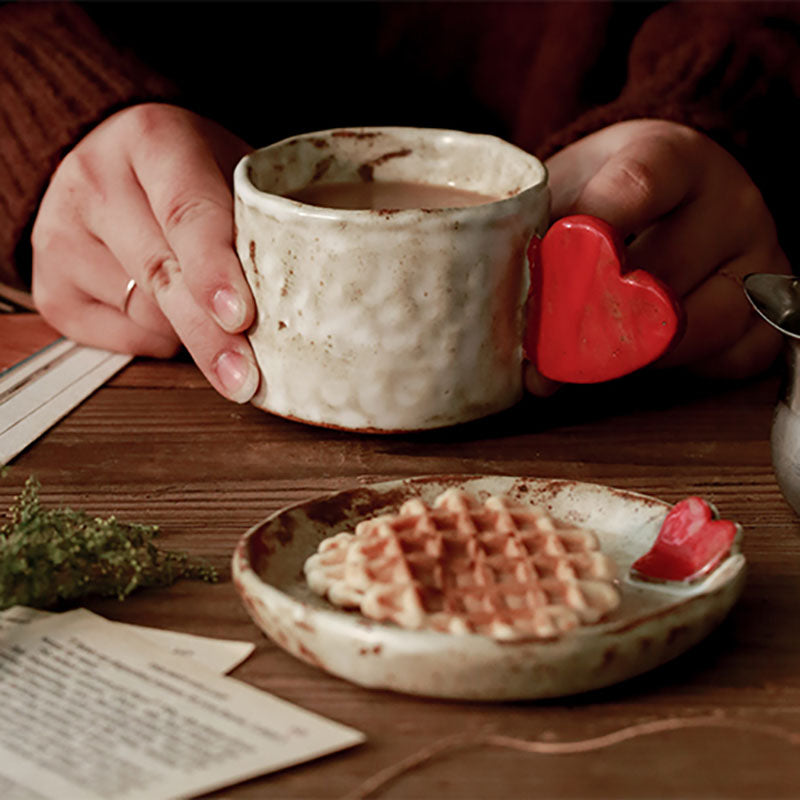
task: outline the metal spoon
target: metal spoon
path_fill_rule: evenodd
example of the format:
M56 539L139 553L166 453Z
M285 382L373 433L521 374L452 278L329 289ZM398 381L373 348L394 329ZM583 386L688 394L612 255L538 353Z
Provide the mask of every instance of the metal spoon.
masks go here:
M800 279L789 275L754 273L745 277L743 283L746 296L755 309L765 320L782 333L794 339L800 339Z

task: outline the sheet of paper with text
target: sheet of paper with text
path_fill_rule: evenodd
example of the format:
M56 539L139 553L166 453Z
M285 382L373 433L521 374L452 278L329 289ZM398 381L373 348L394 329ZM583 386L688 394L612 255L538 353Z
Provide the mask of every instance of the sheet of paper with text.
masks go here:
M0 631L0 798L19 800L80 797L84 800L167 800L194 796L358 744L365 739L362 733L307 711L232 678L222 676L188 658L175 655L132 630L80 609L5 627Z
M193 635L187 633L128 624L120 622L112 622L118 627L127 629L176 655L192 659L219 674L225 674L229 672L249 657L255 648L254 643L225 639L219 639ZM0 612L0 641L2 641L3 632L19 625L24 625L51 615L51 612L23 606L15 606Z

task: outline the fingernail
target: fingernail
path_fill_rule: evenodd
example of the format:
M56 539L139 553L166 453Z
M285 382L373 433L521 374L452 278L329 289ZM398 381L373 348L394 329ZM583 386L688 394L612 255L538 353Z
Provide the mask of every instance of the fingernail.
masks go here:
M221 326L229 332L237 331L243 324L246 312L245 305L241 297L230 286L217 290L212 299L212 309Z
M229 350L221 353L216 359L213 368L223 387L227 396L232 400L238 403L246 403L252 398L258 388L259 380L259 372L251 358L235 350Z

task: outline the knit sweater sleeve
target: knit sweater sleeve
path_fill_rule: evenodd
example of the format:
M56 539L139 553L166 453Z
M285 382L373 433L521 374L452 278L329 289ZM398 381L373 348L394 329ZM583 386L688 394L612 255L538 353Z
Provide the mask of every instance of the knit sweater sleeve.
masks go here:
M726 3L684 2L669 4L649 17L634 38L628 60L627 81L617 98L583 113L544 140L536 151L543 157L592 132L620 120L650 117L675 121L704 132L728 150L743 165L761 191L776 220L782 244L791 257L800 258L800 244L790 196L800 177L797 143L800 139L800 3L746 2ZM518 128L516 137L524 142L527 132Z
M26 251L30 225L49 178L64 153L99 121L123 106L143 100L170 97L173 88L164 80L149 72L130 56L116 51L80 9L67 3L12 3L0 5L0 280L23 286L27 280L31 257Z

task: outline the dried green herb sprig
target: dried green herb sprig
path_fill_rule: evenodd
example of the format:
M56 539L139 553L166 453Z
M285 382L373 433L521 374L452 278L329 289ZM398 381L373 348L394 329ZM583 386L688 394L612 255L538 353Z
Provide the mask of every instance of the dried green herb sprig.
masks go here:
M119 522L114 516L103 519L67 508L45 509L40 502L38 481L31 476L9 511L8 521L0 527L0 610L18 604L41 608L51 607L61 602L92 596L115 596L122 600L136 589L170 585L180 578L196 579L214 582L219 578L212 566L183 552L159 550L152 541L158 534L158 526Z

